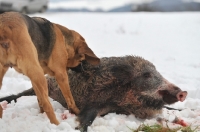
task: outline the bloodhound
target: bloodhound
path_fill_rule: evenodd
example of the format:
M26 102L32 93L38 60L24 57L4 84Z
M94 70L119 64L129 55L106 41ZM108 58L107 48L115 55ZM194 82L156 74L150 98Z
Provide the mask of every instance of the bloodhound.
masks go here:
M83 37L78 33L65 27L58 24L53 23L43 18L37 17L32 17L15 12L7 12L0 15L0 88L1 86L3 77L9 67L13 67L17 71L29 77L36 93L41 112L45 112L50 120L50 122L55 124L59 124L48 98L48 94L47 83L44 74L48 74L55 77L59 85L63 95L69 107L75 114L79 114L79 110L76 105L72 96L69 85L67 72L68 68L75 67L80 64L83 59L94 65L99 64L100 60L87 45ZM2 115L2 108L0 108L0 118Z

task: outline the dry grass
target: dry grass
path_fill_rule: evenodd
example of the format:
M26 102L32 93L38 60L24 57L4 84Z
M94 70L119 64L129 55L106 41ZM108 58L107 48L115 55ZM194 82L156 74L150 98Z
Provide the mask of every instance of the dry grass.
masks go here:
M163 126L158 124L152 125L151 126L142 124L143 125L141 125L135 130L131 129L132 131L133 132L196 132L198 131L197 128L193 129L189 126L187 127L181 127L173 129L172 129L168 127L163 127Z

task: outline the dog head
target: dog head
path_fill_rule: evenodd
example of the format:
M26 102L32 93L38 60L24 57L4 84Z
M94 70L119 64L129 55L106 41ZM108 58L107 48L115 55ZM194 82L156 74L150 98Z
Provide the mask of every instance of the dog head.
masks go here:
M100 60L88 46L85 41L83 37L77 33L75 31L76 35L75 38L76 38L74 42L74 47L75 53L73 57L73 58L68 60L68 67L74 67L78 66L81 62L82 61L84 60L93 65L98 65L100 62Z

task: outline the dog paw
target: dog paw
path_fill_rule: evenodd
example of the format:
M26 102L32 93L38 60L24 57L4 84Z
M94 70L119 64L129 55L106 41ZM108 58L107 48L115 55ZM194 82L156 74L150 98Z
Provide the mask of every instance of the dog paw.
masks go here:
M76 106L75 108L71 109L73 108L69 108L70 113L77 115L81 112L80 111Z

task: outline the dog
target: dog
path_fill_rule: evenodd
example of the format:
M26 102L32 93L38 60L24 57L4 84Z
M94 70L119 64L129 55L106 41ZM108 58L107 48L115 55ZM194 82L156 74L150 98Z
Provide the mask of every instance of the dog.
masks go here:
M48 98L48 92L47 83L44 74L47 74L55 77L59 85L63 95L67 103L69 109L76 114L80 112L75 103L72 95L70 89L67 72L69 68L78 66L81 61L85 60L93 65L99 65L100 60L94 53L87 45L84 39L80 34L61 25L51 22L44 18L38 17L30 17L26 15L20 13L14 12L7 12L0 15L0 88L2 85L2 80L4 75L9 67L13 67L17 71L29 77L36 93L41 112L45 112L50 120L51 123L58 125L59 123L56 117ZM2 109L0 109L0 115L2 118Z

